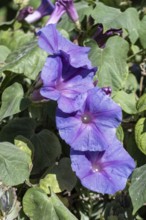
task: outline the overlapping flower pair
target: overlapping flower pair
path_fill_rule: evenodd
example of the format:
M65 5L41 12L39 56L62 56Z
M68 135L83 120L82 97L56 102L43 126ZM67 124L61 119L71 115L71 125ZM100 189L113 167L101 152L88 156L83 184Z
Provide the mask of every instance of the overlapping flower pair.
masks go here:
M38 33L38 45L49 54L40 76L43 84L39 92L45 98L57 101L58 107L56 113L56 123L60 135L72 149L70 153L72 169L74 170L84 186L94 191L102 193L114 194L116 191L121 190L125 187L127 179L135 167L135 164L133 160L123 147L121 142L116 138L116 128L120 125L122 118L122 112L120 106L111 99L109 94L110 90L107 88L100 88L94 85L93 78L96 72L97 68L93 68L89 59L88 58L88 53L91 48L77 46L65 38L56 30L56 25L51 24L41 29Z

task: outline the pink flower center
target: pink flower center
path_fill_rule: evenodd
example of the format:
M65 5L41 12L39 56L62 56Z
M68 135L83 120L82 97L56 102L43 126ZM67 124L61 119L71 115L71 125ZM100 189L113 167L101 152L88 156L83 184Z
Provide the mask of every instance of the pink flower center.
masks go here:
M98 164L92 164L92 170L94 173L97 172L101 172L102 168L102 166Z

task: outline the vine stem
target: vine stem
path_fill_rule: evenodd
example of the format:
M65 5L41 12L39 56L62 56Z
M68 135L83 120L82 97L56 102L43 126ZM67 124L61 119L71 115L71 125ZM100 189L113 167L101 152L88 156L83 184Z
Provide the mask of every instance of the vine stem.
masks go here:
M140 50L136 53L128 57L127 60L128 61L132 58L139 54L140 54L146 51L146 47L145 49L142 49Z

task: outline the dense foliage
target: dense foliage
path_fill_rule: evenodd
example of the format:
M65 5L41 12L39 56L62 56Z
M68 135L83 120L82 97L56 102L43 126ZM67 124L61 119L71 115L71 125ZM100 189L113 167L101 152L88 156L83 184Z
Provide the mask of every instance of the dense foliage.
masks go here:
M47 13L43 12L42 16L30 17L44 0L8 0L0 2L0 95L1 99L0 116L0 219L5 220L74 220L78 219L85 220L146 220L146 86L146 4L145 0L138 1L120 0L89 0L75 1L75 7L71 12L66 5L59 14L52 0ZM94 116L94 124L100 124L98 132L94 129L85 131L85 125L91 122L90 116ZM59 82L61 73L65 79L61 85ZM58 0L58 4L67 4L68 1ZM84 110L89 107L91 115L86 114ZM91 172L92 165L92 178L86 178ZM105 173L111 178L107 181ZM81 112L84 112L83 117L79 118ZM111 148L107 147L112 139ZM56 26L50 24L58 22ZM58 48L56 42L60 42Z

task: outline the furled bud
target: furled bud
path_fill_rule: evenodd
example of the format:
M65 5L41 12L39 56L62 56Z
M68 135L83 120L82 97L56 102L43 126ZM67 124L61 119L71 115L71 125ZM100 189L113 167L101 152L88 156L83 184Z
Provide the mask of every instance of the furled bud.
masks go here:
M26 17L25 20L27 23L32 23L47 15L49 15L53 12L54 8L54 6L50 0L42 0L42 1L39 7L31 14Z
M49 22L48 20L47 25L49 24L53 24L57 23L65 12L66 12L72 21L78 24L79 20L79 17L74 5L73 0L58 0L55 5L55 8L49 19Z
M33 13L34 12L33 7L29 6L24 7L26 8L21 9L17 17L18 22L19 21L23 21L28 15Z

